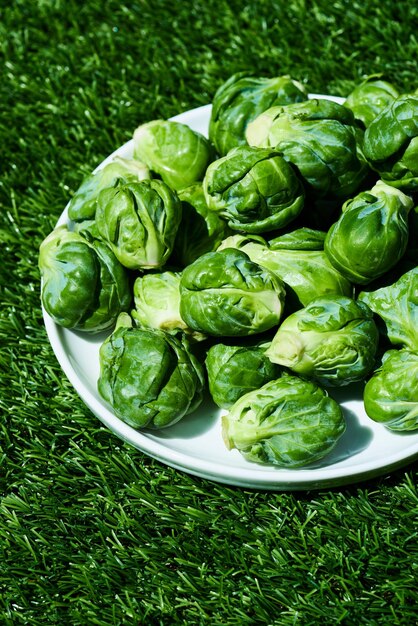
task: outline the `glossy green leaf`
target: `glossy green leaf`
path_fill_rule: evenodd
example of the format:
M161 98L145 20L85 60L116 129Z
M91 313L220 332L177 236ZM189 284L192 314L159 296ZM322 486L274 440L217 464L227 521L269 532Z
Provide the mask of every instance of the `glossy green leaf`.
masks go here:
M272 361L290 369L295 373L313 378L321 384L332 386L342 386L362 380L374 367L379 335L372 312L367 305L344 296L330 295L314 299L304 308L293 313L282 322L266 353Z
M304 86L287 75L273 78L257 77L244 72L234 73L225 83L220 86L213 98L211 116L209 126L209 137L215 146L220 157L226 155L232 148L246 144L245 131L248 124L264 111L275 105L285 105L306 100L307 96Z
M352 111L356 120L360 121L364 127L368 127L375 118L391 103L400 95L395 86L391 83L378 77L380 76L373 75L368 77L361 83L352 90L345 100L344 105Z
M285 293L282 281L266 269L251 261L244 252L232 249L207 253L183 270L180 285L180 310L181 316L189 327L205 334L217 336L245 336L259 333L274 327L278 322L282 313Z
M232 236L224 240L219 249L230 247L239 249L245 252L252 261L268 269L282 280L286 289L286 305L292 309L304 307L313 299L325 294L337 294L351 296L353 289L351 284L332 264L322 249L311 249L311 247L319 247L319 241L311 237L309 228L306 244L307 249L303 249L303 228L298 236L288 237L280 241L279 237L268 242L260 237Z
M359 295L359 300L366 303L374 312L383 323L389 341L394 345L407 348L413 351L418 351L418 266L401 276L398 280L389 285L373 291L362 291Z
M228 414L223 417L223 436L228 449L237 448L247 460L290 468L303 466L324 458L334 447L346 428L344 417L340 406L322 389L315 383L291 375L284 375L279 379L269 382L259 389L245 394L233 405Z
M216 212L209 210L201 183L196 183L178 192L182 207L182 218L177 233L173 252L174 262L184 267L192 263L201 255L216 249L223 239L232 232L224 219L219 216Z
M391 430L400 431L410 431L418 429L418 353L414 353L405 349L391 350L385 353L382 365L366 384L364 391L364 403L366 412L370 418L377 422L381 422Z
M203 179L207 166L214 157L214 151L209 141L201 134L194 131L186 125L178 122L167 120L155 120L143 124L136 129L133 136L134 148L134 156L145 163L151 171L157 173L168 186L177 191Z
M261 387L266 383L279 377L281 373L281 368L269 360L265 354L265 345L247 345L239 346L220 343L211 346L207 353L205 362L208 378L209 390L214 401L220 408L229 408L244 394Z
M96 225L100 234L110 245L116 256L124 266L130 269L158 269L164 265L172 252L178 227L181 219L181 204L176 192L172 190L163 182L159 180L151 180L138 183L129 183L113 188L103 190L98 197L96 213Z
M402 190L406 193L418 191L418 95L401 95L392 102L377 116L366 130L364 137L364 154L370 165L380 176L386 182Z
M157 329L172 333L183 332L198 340L203 340L205 336L190 329L182 319L180 313L180 280L181 276L180 272L167 271L160 273L146 273L136 278L134 284L134 308L131 313L133 318L138 326Z
M408 213L414 205L411 197L379 180L371 190L362 192L344 204L341 216L330 228L326 236L324 249L331 263L349 280L357 284L367 284L389 271L402 258L408 243Z
M203 187L208 207L225 219L232 230L251 233L263 233L284 227L299 215L304 205L304 189L294 170L277 151L247 146L241 146L231 150L227 155L210 164L204 178Z
M203 368L191 353L185 342L163 331L147 329L132 326L127 316L123 316L115 330L100 347L100 376L98 382L98 389L101 395L111 406L117 416L128 424L138 429L148 428L157 429L169 426L177 422L187 414L195 410L202 400L204 381Z
M67 226L63 225L53 230L41 244L39 254L39 267L42 278L41 299L46 311L58 325L84 331L97 332L111 328L122 311L127 311L132 299L128 275L111 250L104 242L69 230Z
M98 195L104 189L128 182L137 182L151 178L148 167L143 163L135 159L126 159L116 156L108 163L85 178L80 186L70 201L68 207L68 217L75 222L93 219L95 215Z
M312 99L305 102L270 108L259 116L247 127L246 136L249 145L253 146L273 148L283 153L284 158L295 166L304 180L310 195L317 199L339 200L345 199L358 190L369 170L362 153L361 146L363 133L356 124L352 112L345 107L327 99Z

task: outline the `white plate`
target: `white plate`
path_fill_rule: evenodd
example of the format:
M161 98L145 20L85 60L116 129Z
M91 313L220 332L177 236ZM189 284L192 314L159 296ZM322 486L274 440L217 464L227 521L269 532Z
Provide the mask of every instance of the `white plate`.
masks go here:
M140 432L127 425L115 416L110 408L99 396L96 385L99 374L99 348L105 336L93 337L58 327L44 311L44 320L49 339L56 356L64 372L85 404L116 435L136 448L167 465L194 475L219 482L244 487L273 490L304 490L353 483L386 473L418 458L418 434L397 434L389 431L383 425L372 422L365 413L360 390L356 386L329 392L343 407L347 423L347 430L331 454L319 464L296 470L283 469L246 462L237 450L228 451L222 439L220 421L221 411L208 401L193 414L186 417L175 425L157 433ZM207 105L186 112L172 118L207 136L211 105ZM102 163L101 167L116 155L128 158L132 157L133 143L132 139L119 148ZM313 94L309 97L324 97L343 103L341 98ZM58 223L62 224L69 220L65 209Z

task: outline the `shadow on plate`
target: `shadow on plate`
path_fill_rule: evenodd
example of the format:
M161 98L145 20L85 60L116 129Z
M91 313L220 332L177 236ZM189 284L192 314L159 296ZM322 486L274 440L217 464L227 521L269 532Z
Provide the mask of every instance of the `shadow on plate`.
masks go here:
M317 463L307 466L308 469L321 468L336 464L345 460L353 457L369 447L374 436L372 428L362 424L359 418L355 412L349 409L342 407L346 423L346 430L333 449L324 459Z
M177 423L159 431L147 431L147 434L159 439L172 439L176 438L187 439L198 437L203 435L213 428L218 422L220 414L220 410L213 402L210 398L205 398L196 411L184 417Z

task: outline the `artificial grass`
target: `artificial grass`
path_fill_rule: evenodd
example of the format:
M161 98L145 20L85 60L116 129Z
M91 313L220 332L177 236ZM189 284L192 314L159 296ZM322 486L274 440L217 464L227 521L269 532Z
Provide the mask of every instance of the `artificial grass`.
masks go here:
M37 257L40 242L49 233L81 178L130 137L137 124L209 103L220 83L235 71L246 69L269 76L287 73L306 84L309 91L346 95L364 75L381 72L402 91L417 89L416 67L418 8L408 1L337 2L292 0L178 2L137 0L132 2L18 0L0 8L0 52L2 72L0 84L0 239L1 243L0 378L0 623L8 625L210 624L221 625L418 624L416 577L418 565L416 463L365 484L306 493L273 493L218 485L168 468L118 440L84 406L60 370L47 340L40 309Z

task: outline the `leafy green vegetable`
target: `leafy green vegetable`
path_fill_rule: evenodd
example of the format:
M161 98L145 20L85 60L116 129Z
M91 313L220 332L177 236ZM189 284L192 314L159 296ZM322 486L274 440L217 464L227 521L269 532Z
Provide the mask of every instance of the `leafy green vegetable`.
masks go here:
M305 306L313 299L325 294L337 294L351 296L353 290L351 284L331 263L322 249L310 249L320 246L320 236L316 239L312 233L315 232L307 229L307 239L305 240L306 231L302 228L297 235L274 238L267 243L261 236L249 236L237 235L226 238L218 249L230 247L242 250L249 256L252 261L268 269L282 280L286 289L286 306L293 309Z
M255 233L262 233L284 227L299 215L304 205L304 189L294 170L276 150L241 146L229 151L227 155L211 163L206 172L203 183L203 187L207 203L209 209L218 213L227 221L230 228L236 231Z
M283 153L284 158L295 166L305 181L308 190L316 199L339 200L345 199L358 190L369 169L362 153L361 147L363 132L356 124L352 112L345 107L327 99L312 99L305 102L269 108L248 125L246 135L249 145L253 146L273 148Z
M177 191L203 179L207 166L214 157L214 151L209 141L202 135L193 130L186 125L178 122L167 120L155 120L143 124L136 129L133 136L134 148L134 157L142 161L149 167L151 171L157 173L168 186Z
M41 243L39 254L39 267L42 278L41 299L45 310L57 324L64 327L93 333L108 329L114 325L119 314L128 310L132 299L130 285L126 271L106 244L99 240L70 231L65 224L53 230Z
M209 390L214 401L220 408L229 408L244 394L261 387L266 383L279 377L282 369L265 357L265 345L247 345L241 346L218 343L209 348L205 362L208 378Z
M392 349L386 352L383 358L381 366L366 384L364 391L364 404L366 412L370 418L377 422L381 422L391 430L398 431L410 431L418 429L418 354L405 349L397 350Z
M408 214L413 206L413 201L409 196L379 180L371 190L362 192L344 204L340 218L330 227L325 240L325 251L330 261L347 279L358 284L366 284L386 273L402 258L408 243Z
M198 340L203 340L205 336L189 329L180 316L180 272L166 271L161 273L147 273L136 278L134 284L134 301L135 307L131 314L137 325L146 328L160 329L172 333L183 332Z
M163 331L134 327L128 314L122 314L113 333L105 340L100 349L100 376L98 380L98 390L101 395L112 407L116 415L123 421L137 429L158 429L172 425L197 408L202 400L204 381L204 373L203 368L190 351L187 342Z
M95 332L115 328L101 346L98 390L119 418L136 428L160 429L175 423L201 405L206 376L213 402L230 412L223 417L223 434L228 448L236 447L248 460L286 467L300 467L322 459L332 449L346 427L341 409L319 385L342 386L369 379L364 397L371 417L396 430L416 429L416 381L409 390L405 371L408 366L414 378L418 351L416 314L418 302L416 255L417 207L401 189L414 189L417 96L399 96L389 83L368 79L349 94L343 107L331 99L307 98L303 88L289 77L262 80L243 73L233 76L216 92L209 127L210 139L173 120L153 120L134 130L134 159L115 158L85 179L68 206L72 227L59 227L42 243L39 260L43 280L42 301L45 309L61 326ZM381 321L387 327L388 339L404 349L386 353L381 368L374 373ZM389 278L411 265L415 268L387 287L363 293L354 301L354 286ZM382 166L385 173L367 192L358 188ZM192 352L190 341L207 341L198 348L205 357L205 369ZM366 160L363 144L366 131L369 152ZM336 209L342 212L328 230ZM388 145L381 137L388 133Z
M208 209L202 185L201 183L196 183L178 192L182 207L182 218L177 233L172 257L170 261L174 260L182 267L189 265L203 254L215 250L222 240L232 232L226 222L215 212Z
M367 304L383 323L389 341L393 344L417 352L418 346L418 266L404 274L392 284L373 291L362 291L357 298Z
M226 249L205 254L183 270L180 285L180 315L191 329L210 335L219 336L245 336L259 333L272 328L278 323L282 313L285 293L282 281L266 269L252 262L244 252L232 249Z
M138 183L129 183L113 188L103 190L98 197L96 213L96 223L99 233L110 245L116 256L123 265L129 269L154 268L160 268L166 263L172 251L177 231L181 218L181 204L176 192L170 189L162 180L151 180Z
M330 295L314 299L304 308L293 313L282 322L266 353L273 362L289 368L295 373L313 378L321 384L332 386L343 386L363 379L374 367L379 335L372 312L367 305L344 296Z
M380 176L384 181L402 190L406 193L418 191L418 95L401 95L392 102L377 116L366 130L364 137L364 154L370 165Z
M227 415L222 418L223 437L228 448L237 448L247 460L290 468L297 468L322 459L331 451L345 430L346 426L342 411L338 403L329 397L326 392L313 382L289 375L284 375L278 379L267 383L259 389L250 392L241 397L232 407Z
M282 249L289 250L323 250L326 234L326 232L306 227L301 227L281 234L269 240L268 245L271 250L278 250Z
M247 125L266 109L276 105L285 105L306 100L307 96L304 86L288 76L283 76L272 78L256 77L244 72L240 72L233 75L219 87L213 99L211 115L209 126L209 138L215 146L218 154L222 156L235 147L246 144L245 133Z
M398 91L390 82L386 81L375 75L368 77L361 83L355 87L345 100L344 105L352 111L356 120L360 121L364 127L368 127L381 111L391 103L400 95Z
M137 182L151 178L149 170L145 164L135 159L125 159L115 155L111 162L86 177L70 201L68 208L68 215L71 220L76 221L90 220L94 218L96 210L97 198L101 190L111 187L115 187L118 184L129 182Z

